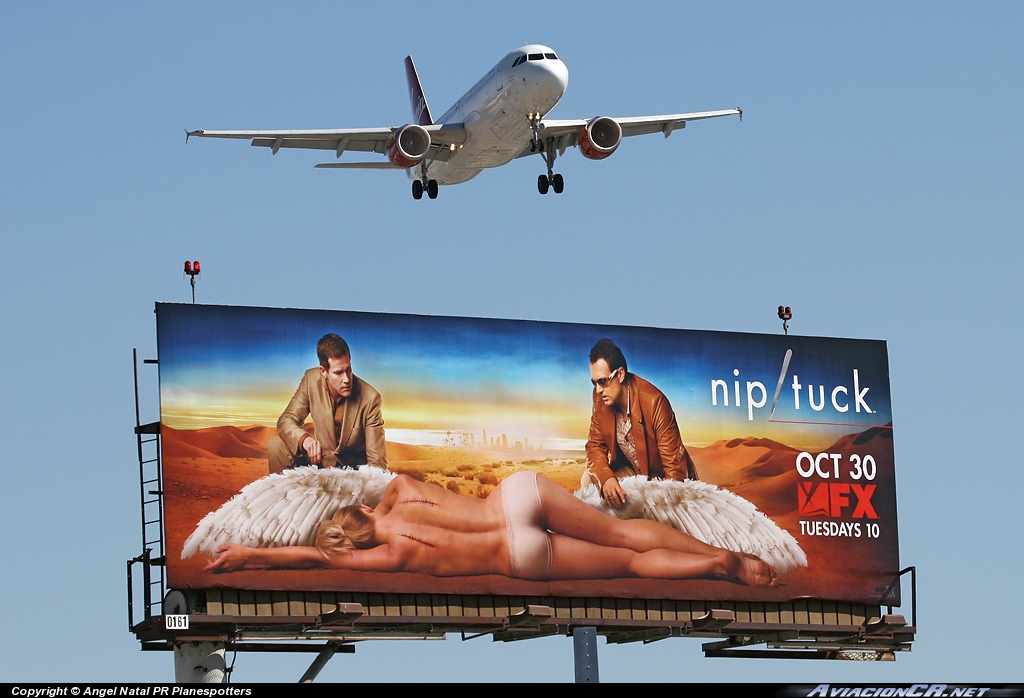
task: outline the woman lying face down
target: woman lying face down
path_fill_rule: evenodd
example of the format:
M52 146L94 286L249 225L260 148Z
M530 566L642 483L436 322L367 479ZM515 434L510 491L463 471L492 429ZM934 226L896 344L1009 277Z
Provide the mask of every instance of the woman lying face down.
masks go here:
M759 587L775 585L776 569L756 556L713 547L661 523L641 519L619 520L593 509L544 476L522 470L505 479L484 499L458 495L400 474L391 481L376 509L361 505L344 507L318 528L315 545L256 549L230 543L217 549L217 557L204 568L213 572L269 568L310 569L341 569L382 572L413 572L441 576L496 574L532 580L605 579L631 577L670 579L716 578Z

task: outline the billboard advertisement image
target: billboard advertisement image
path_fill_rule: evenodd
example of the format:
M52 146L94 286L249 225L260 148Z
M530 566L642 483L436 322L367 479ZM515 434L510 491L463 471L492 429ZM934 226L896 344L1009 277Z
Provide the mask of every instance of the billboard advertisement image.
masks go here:
M899 569L892 422L886 345L879 341L509 320L158 303L157 317L168 585L175 588L778 601L812 598L855 603L899 603L890 587Z

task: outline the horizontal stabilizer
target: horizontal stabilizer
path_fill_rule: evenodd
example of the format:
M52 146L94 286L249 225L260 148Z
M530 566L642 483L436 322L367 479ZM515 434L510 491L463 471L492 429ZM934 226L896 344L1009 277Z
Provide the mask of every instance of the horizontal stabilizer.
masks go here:
M317 168L346 169L403 169L389 162L347 162L345 163L322 163L315 166Z

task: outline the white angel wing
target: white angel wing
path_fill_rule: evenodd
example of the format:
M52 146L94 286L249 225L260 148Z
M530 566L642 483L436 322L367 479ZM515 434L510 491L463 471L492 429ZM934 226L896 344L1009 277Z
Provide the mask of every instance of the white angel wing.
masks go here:
M385 488L394 477L393 473L376 467L365 465L356 470L307 466L269 475L247 485L229 501L203 518L183 546L181 558L188 559L198 551L212 556L219 547L227 543L236 543L252 547L270 547L312 545L320 522L333 516L338 509L351 504L362 503L375 507L381 500Z
M622 519L641 518L658 521L690 535L703 542L733 551L754 554L774 566L779 574L807 564L806 555L792 535L778 526L750 502L729 491L701 481L647 480L643 475L619 479L619 483L627 495L626 505L620 510L607 507L596 485L589 485L574 493L584 502L608 514Z

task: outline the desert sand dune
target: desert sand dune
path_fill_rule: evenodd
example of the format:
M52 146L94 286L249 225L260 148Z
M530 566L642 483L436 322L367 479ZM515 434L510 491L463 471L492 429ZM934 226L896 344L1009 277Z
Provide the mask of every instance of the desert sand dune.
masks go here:
M171 585L181 588L227 587L257 589L354 590L396 592L414 589L437 593L482 593L708 599L721 598L760 600L826 596L836 600L862 600L865 588L884 590L898 566L891 430L876 428L842 437L826 450L833 453L872 455L879 471L874 483L881 486L873 501L880 518L883 541L866 537L841 539L801 535L797 496L798 478L794 467L797 450L774 440L749 436L689 449L702 479L746 498L796 537L808 555L809 567L787 574L776 589L753 591L720 581L609 580L603 581L529 582L496 576L439 579L424 575L313 571L261 571L213 575L203 572L204 556L178 561L183 544L203 516L219 507L248 483L267 475L266 443L276 430L266 427L220 427L189 431L163 428L167 556L176 562L169 569ZM485 497L498 482L520 469L539 471L569 490L577 489L586 464L582 453L539 454L535 452L489 451L455 447L422 446L388 442L387 447L390 468L467 496Z

